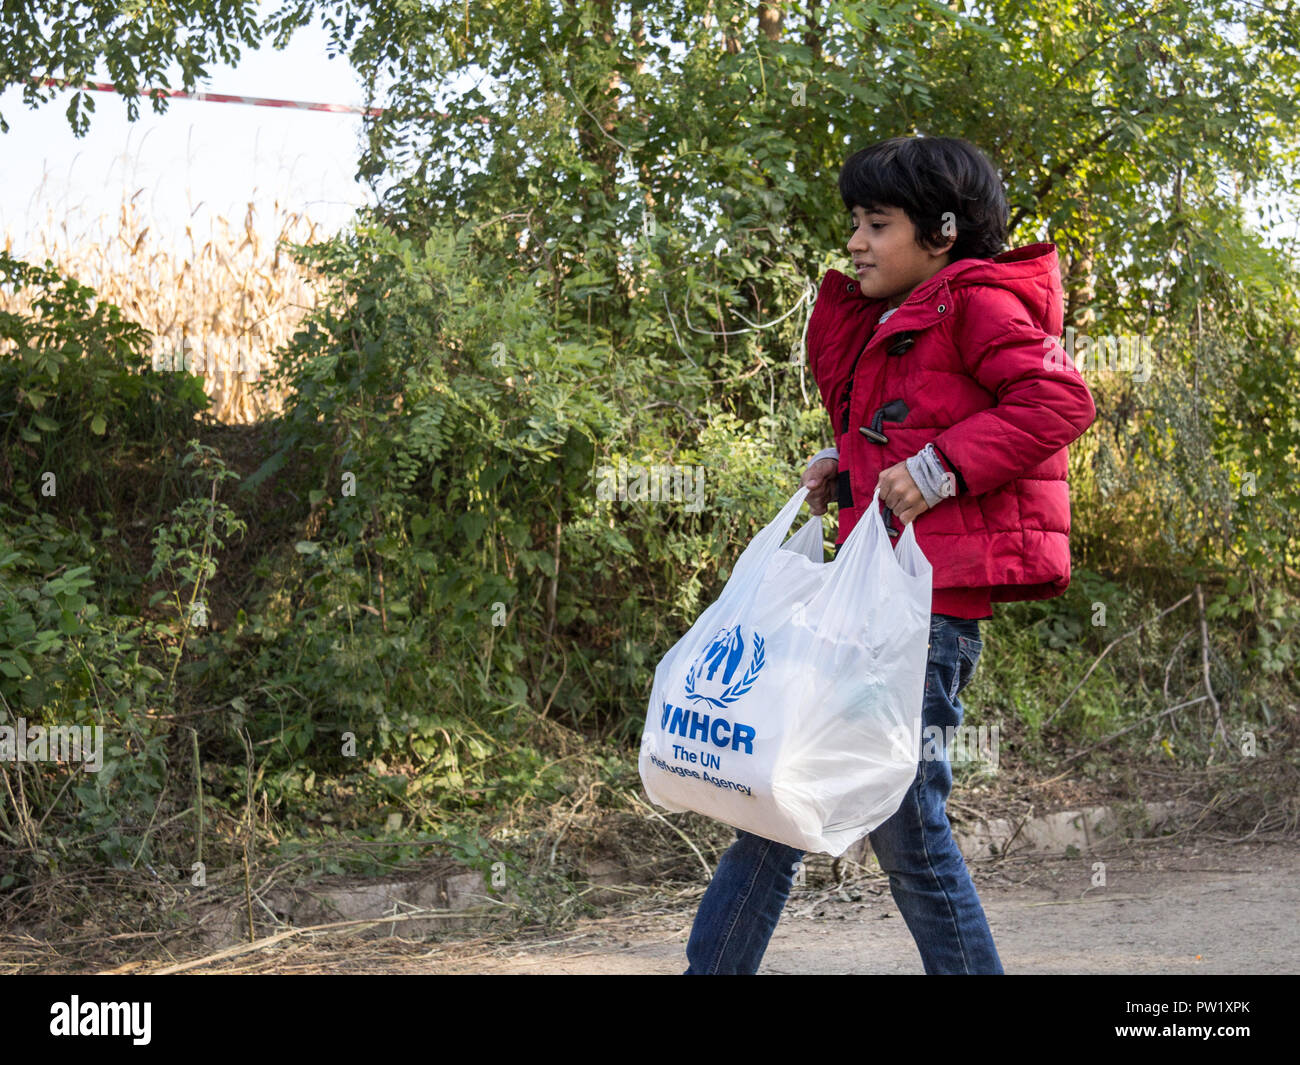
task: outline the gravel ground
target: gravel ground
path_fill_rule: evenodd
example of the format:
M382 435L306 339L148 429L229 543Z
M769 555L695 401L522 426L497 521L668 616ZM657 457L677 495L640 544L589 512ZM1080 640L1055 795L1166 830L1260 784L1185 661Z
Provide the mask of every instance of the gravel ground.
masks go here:
M1300 972L1300 845L1252 842L1239 844L1141 845L1074 858L1018 859L976 865L973 872L1007 973L1205 974L1292 973ZM676 974L685 969L685 946L693 915L693 900L669 901L659 909L580 922L552 940L522 939L493 946L442 944L419 960L408 956L374 971L504 974ZM793 895L767 952L760 974L922 974L921 961L883 878L859 880L844 893L806 890ZM1093 886L1093 862L1105 862L1105 886Z

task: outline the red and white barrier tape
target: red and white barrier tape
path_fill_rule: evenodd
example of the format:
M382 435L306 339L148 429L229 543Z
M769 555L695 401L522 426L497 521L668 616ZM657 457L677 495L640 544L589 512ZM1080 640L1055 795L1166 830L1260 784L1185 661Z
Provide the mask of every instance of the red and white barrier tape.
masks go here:
M140 96L149 98L160 96L210 102L242 104L256 106L329 112L334 113L363 114L374 118L384 114L384 108L358 106L194 91L153 89L141 92ZM121 92L115 84L106 82L85 82L78 84L67 79L43 78L42 83L48 87L71 88L116 93Z

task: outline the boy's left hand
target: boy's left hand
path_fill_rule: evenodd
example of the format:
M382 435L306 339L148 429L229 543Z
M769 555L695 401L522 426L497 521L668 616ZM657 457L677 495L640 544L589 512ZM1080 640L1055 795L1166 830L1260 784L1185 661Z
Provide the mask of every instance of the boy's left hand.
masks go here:
M906 462L901 462L882 471L878 479L878 487L881 500L905 526L921 514L930 509L923 495L908 471Z

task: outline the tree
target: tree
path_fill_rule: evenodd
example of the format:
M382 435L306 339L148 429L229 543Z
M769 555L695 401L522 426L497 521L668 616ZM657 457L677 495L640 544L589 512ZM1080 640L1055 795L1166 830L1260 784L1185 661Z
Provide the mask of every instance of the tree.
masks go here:
M384 218L418 234L434 219L488 219L500 270L531 272L546 290L557 326L635 362L660 426L628 422L629 438L693 433L683 412L714 403L749 422L807 405L796 358L801 312L774 329L756 329L796 307L808 281L844 259L836 171L854 147L897 133L959 135L980 144L1002 169L1012 207L1012 245L1052 239L1062 251L1070 325L1084 333L1155 338L1162 360L1154 383L1098 376L1106 407L1098 429L1075 453L1079 480L1125 510L1125 536L1161 530L1172 554L1214 554L1214 544L1243 546L1231 523L1242 473L1227 456L1253 454L1271 506L1300 507L1295 481L1297 367L1287 338L1294 318L1294 275L1286 254L1267 249L1242 212L1242 198L1297 190L1299 28L1285 2L1170 0L1139 11L1123 0L1022 0L901 6L886 3L748 4L712 0L630 5L594 0L535 6L489 0L471 7L429 1L370 7L375 18L357 20L352 58L373 86L386 88L388 111L373 124L361 171L387 189ZM1268 435L1247 447L1221 419L1263 380L1271 381ZM1206 348L1216 322L1253 354L1221 366ZM1257 511L1280 562L1286 523Z
M53 99L59 88L44 84L47 78L78 85L95 78L101 65L127 101L130 119L138 117L140 96L148 90L179 88L191 90L205 77L211 62L236 63L243 49L259 47L270 34L276 47L283 47L293 30L311 18L312 3L287 3L264 23L257 19L257 0L46 0L38 5L22 0L4 0L0 5L0 89L21 85L25 104L38 106ZM87 92L75 92L70 99L65 113L76 135L86 133L95 102ZM168 104L167 96L151 96L154 109L161 114ZM10 127L0 112L0 134Z
M1121 565L1137 551L1164 565L1229 566L1277 574L1298 563L1290 513L1300 511L1300 368L1294 355L1297 277L1286 250L1268 248L1243 211L1243 198L1298 191L1300 28L1282 0L1164 0L1137 11L1125 0L966 0L918 5L833 0L793 3L458 0L307 0L286 5L257 27L246 3L90 5L89 32L48 29L87 5L59 4L40 26L10 3L3 6L8 83L55 69L81 77L102 57L129 88L152 84L165 60L181 57L182 77L201 77L202 63L319 17L386 111L370 123L358 173L384 192L370 223L414 249L467 238L476 285L528 309L563 372L527 433L586 432L597 464L625 455L701 464L711 471L709 524L643 510L622 516L620 557L594 536L591 493L568 476L524 492L533 526L523 550L555 559L535 597L563 627L565 557L620 571L606 616L688 615L702 594L697 574L748 536L793 483L793 467L830 433L801 363L810 287L829 266L844 266L847 231L835 181L844 159L863 144L897 134L966 136L1000 166L1012 207L1012 245L1052 239L1062 252L1070 326L1114 337L1146 337L1158 354L1153 376L1093 375L1101 417L1073 451L1076 542L1088 563ZM547 367L485 358L488 329L448 355L465 388L510 389ZM384 278L359 265L358 285L376 300L365 323L378 350L402 351L402 337L388 335ZM626 566L643 568L636 586L670 588L649 607L627 593ZM504 558L522 546L488 526ZM389 269L408 252L375 254ZM408 277L411 321L419 286Z

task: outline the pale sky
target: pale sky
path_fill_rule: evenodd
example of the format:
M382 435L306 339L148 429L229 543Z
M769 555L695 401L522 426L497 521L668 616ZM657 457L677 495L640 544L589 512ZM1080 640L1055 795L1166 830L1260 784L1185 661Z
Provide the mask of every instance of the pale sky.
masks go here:
M144 189L137 202L152 227L151 237L181 244L187 219L193 217L195 234L208 233L210 212L242 225L248 200L256 202L258 222L268 236L275 202L306 214L329 232L346 225L357 206L371 201L370 191L353 180L361 142L362 116L173 99L165 116L157 116L146 101L135 124L127 121L125 101L111 93L90 93L96 108L87 137L75 138L64 115L67 93L34 111L22 105L20 89L0 93L0 105L12 129L0 139L0 247L7 233L20 257L32 246L31 236L52 218L72 234L92 232L99 217L115 218L122 199ZM326 33L312 26L296 33L286 51L248 51L237 66L216 65L200 90L354 105L364 104L361 86L346 57L328 59ZM1275 204L1283 207L1280 217L1257 218L1272 243L1298 235L1295 203Z
M75 138L66 117L67 92L35 110L23 105L19 88L0 93L0 107L12 129L0 137L0 246L6 232L13 236L13 252L21 257L30 245L30 235L51 213L59 226L66 220L70 232L88 232L100 215L116 216L123 196L146 189L136 202L155 228L151 236L180 240L193 210L196 234L208 232L210 210L241 226L249 199L257 204L259 226L269 227L274 201L306 214L330 231L344 226L357 206L372 200L368 189L352 180L361 144L362 116L172 99L165 115L155 115L149 102L141 101L138 121L128 122L125 100L111 93L90 93L96 107L87 136ZM313 26L296 33L287 49L247 52L237 66L214 65L199 90L352 105L365 104L355 72L344 57L328 59L326 34ZM103 72L95 80L110 80Z

